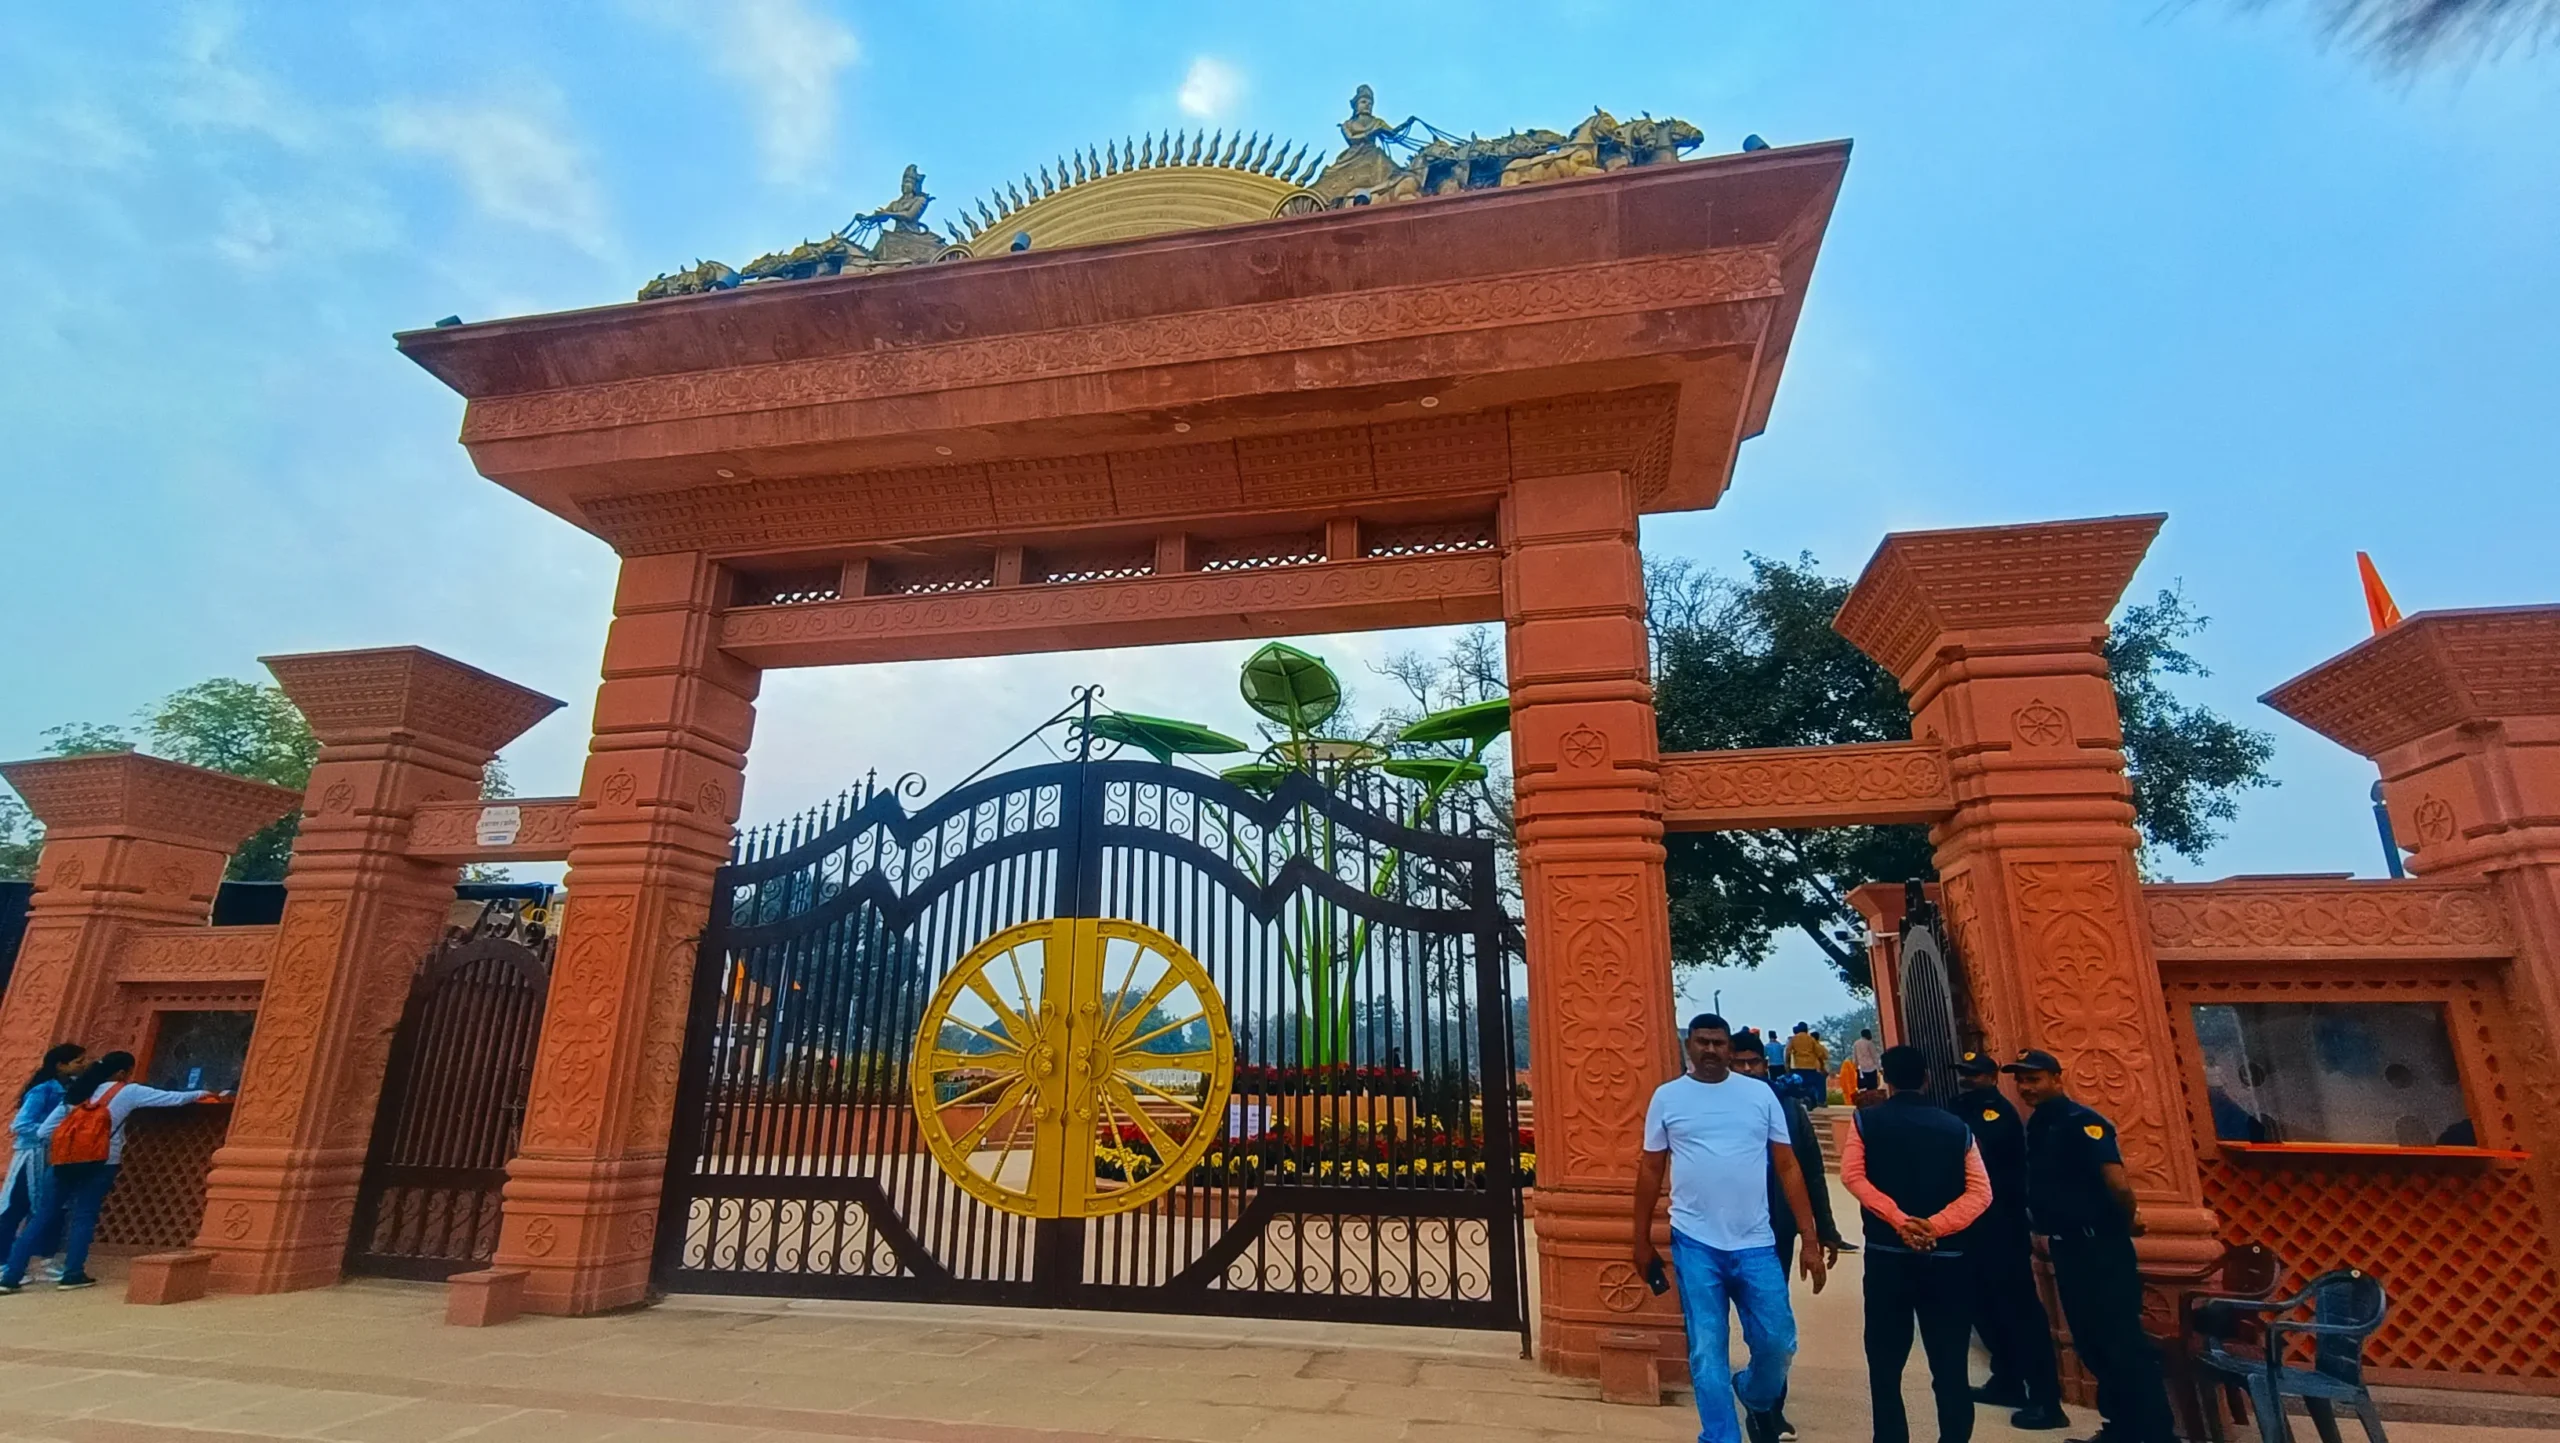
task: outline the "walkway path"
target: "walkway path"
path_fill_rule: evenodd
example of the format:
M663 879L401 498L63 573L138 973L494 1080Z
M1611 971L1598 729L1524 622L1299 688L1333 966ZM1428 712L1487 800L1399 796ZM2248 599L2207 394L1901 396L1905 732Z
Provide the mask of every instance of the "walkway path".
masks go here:
M232 1443L300 1437L352 1443L584 1443L601 1439L744 1443L880 1440L884 1443L1102 1443L1119 1440L1201 1440L1205 1443L1501 1443L1598 1438L1671 1442L1695 1436L1686 1405L1644 1410L1600 1405L1592 1385L1547 1377L1519 1359L1515 1339L1438 1331L860 1304L683 1299L612 1318L527 1319L489 1330L444 1327L439 1288L367 1281L313 1293L146 1308L124 1305L118 1286L60 1295L39 1286L0 1302L0 1438L67 1443ZM1799 1296L1805 1336L1791 1408L1807 1443L1863 1443L1868 1434L1853 1265L1822 1299ZM2393 1443L2516 1443L2516 1431L2392 1424ZM2059 1434L2017 1435L1987 1408L1976 1436L1986 1443L2058 1443ZM1928 1412L1915 1359L1910 1408L1925 1440Z

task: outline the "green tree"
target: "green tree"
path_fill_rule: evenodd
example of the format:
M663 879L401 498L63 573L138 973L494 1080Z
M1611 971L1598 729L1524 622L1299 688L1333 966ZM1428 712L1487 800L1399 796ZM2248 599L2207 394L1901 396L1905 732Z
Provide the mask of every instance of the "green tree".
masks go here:
M1830 627L1851 583L1823 573L1810 555L1789 562L1754 556L1747 579L1724 578L1676 561L1647 568L1658 730L1664 751L1838 744L1906 739L1910 715L1896 680ZM1669 889L1674 960L1681 967L1758 964L1781 931L1808 936L1853 986L1868 986L1866 960L1845 895L1859 884L1934 875L1925 830L1917 825L1788 831L1679 834L1669 839ZM2271 738L2173 696L2166 678L2207 674L2182 645L2208 624L2166 589L2151 602L2123 608L2106 643L2146 853L2198 858L2217 840L2241 789L2265 786Z

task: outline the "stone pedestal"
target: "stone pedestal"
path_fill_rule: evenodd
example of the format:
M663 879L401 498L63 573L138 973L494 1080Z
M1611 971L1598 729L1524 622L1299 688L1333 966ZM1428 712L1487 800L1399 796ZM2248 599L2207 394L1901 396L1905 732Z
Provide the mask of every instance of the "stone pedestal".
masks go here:
M1679 1071L1670 961L1656 742L1633 489L1617 472L1516 481L1506 516L1505 597L1519 847L1527 927L1532 1083L1538 1122L1539 1355L1546 1368L1583 1375L1599 1372L1603 1332L1651 1332L1665 1359L1682 1357L1681 1321L1672 1298L1653 1296L1628 1262L1632 1185L1645 1107L1654 1088Z
M13 762L0 768L46 830L27 927L0 1012L0 1075L25 1079L55 1042L84 1041L111 986L113 960L126 935L138 927L205 925L228 858L247 837L293 811L302 799L291 791L133 752Z
M407 857L409 819L420 804L477 797L487 761L560 702L418 647L270 657L264 662L308 721L322 748L305 795L304 819L287 879L288 895L226 1144L215 1154L198 1246L214 1253L210 1283L219 1292L271 1292L326 1285L339 1278L390 1042L419 962L440 937L451 907L457 868Z
M638 1302L646 1293L696 950L710 909L712 874L728 857L760 674L717 650L721 570L700 555L680 554L624 560L566 877L569 896L522 1140L510 1170L497 1264L525 1270L524 1308L541 1313L589 1313Z
M1834 624L1899 678L1912 706L1914 736L1944 746L1957 810L1931 831L1943 901L1988 1048L2006 1059L2031 1046L2060 1058L2073 1094L2114 1120L2147 1232L2136 1244L2147 1273L2182 1278L2219 1255L2215 1218L2203 1201L2195 1145L2175 1071L2175 1051L2139 890L2135 828L2118 715L2102 652L2108 618L2162 521L2145 516L1893 535L1881 545Z
M2560 604L2420 614L2269 692L2267 704L2376 763L2396 839L2409 852L2408 869L2419 877L2483 879L2495 895L2518 950L2503 979L2527 1079L2515 1098L2533 1134L2526 1162L2542 1201L2541 1222L2556 1254L2560 1248L2560 1098L2547 1083L2560 1069Z

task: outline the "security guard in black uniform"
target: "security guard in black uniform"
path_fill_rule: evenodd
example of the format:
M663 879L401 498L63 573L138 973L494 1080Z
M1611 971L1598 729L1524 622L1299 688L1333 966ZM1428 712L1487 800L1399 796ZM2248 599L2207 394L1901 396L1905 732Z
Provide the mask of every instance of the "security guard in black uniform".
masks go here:
M1972 1317L1991 1357L1991 1379L1973 1395L1981 1403L2014 1408L2010 1424L2024 1431L2066 1428L2050 1322L2037 1289L2027 1214L2027 1147L2025 1126L2015 1107L1997 1085L1999 1063L1980 1052L1966 1052L1954 1067L1963 1084L1948 1105L1970 1128L1992 1184L1992 1206L1969 1232L1965 1253L1970 1272Z
M2029 1213L2032 1229L2047 1238L2056 1286L2075 1349L2096 1382L2103 1443L2174 1443L2174 1424L2156 1351L2140 1323L2143 1295L2131 1239L2141 1228L2111 1120L2067 1095L2061 1063L2048 1053L2030 1048L2000 1070L2015 1077L2020 1098L2032 1110L2026 1127Z

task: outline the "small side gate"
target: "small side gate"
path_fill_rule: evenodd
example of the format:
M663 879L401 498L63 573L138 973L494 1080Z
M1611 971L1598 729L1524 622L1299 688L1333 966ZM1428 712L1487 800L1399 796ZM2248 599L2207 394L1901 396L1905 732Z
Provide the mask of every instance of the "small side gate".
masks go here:
M894 793L876 792L749 839L719 877L698 967L659 1234L658 1283L671 1291L858 1297L1310 1318L1526 1330L1519 1190L1529 1160L1512 1118L1508 949L1489 829L1459 798L1372 774L1326 786L1299 772L1251 787L1177 766L1117 758L1047 764L976 780L909 814Z
M541 911L512 898L487 901L472 926L454 929L420 967L392 1045L350 1239L349 1272L437 1281L487 1264L496 1253L506 1169L520 1135L548 987L553 941Z

